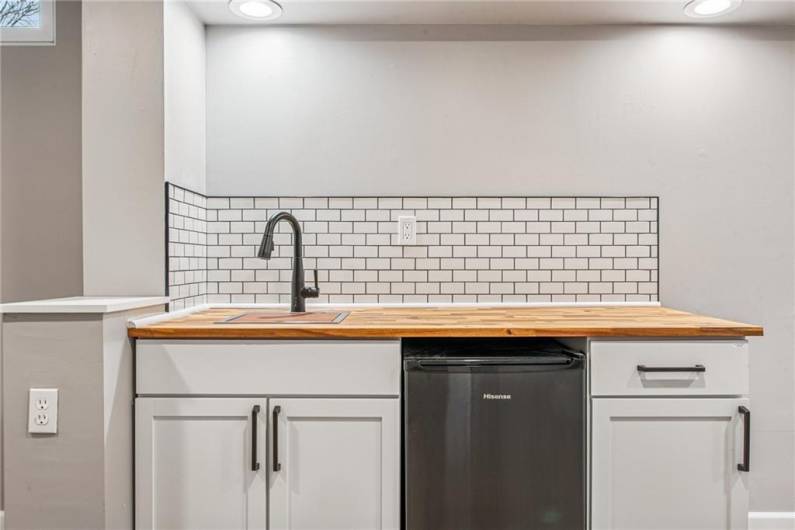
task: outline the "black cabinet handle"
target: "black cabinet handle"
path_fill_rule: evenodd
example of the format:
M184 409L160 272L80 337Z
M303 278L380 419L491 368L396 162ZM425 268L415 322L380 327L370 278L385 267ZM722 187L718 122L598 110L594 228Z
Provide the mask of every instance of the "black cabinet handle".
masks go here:
M278 417L281 411L281 407L277 405L273 407L272 415L273 445L273 471L277 472L281 470L281 464L279 463L278 450Z
M257 441L258 437L257 433L258 415L260 411L260 405L254 405L251 414L252 426L251 433L252 431L251 452L251 471L258 471L260 467L257 456Z
M750 439L751 417L750 410L744 406L739 406L738 409L739 413L743 415L744 428L743 441L744 446L743 449L743 462L737 465L737 470L744 472L750 472Z
M687 372L702 373L706 372L705 365L697 364L693 366L681 366L659 367L654 367L643 365L637 365L637 371L641 373L654 373L677 372Z

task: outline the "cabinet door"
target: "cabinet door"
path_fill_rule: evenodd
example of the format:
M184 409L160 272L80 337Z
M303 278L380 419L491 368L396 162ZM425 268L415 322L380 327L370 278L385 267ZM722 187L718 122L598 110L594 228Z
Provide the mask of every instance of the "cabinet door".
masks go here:
M748 473L739 471L737 465L743 461L745 424L739 406L749 406L746 399L649 399L593 399L592 478L592 529L597 530L696 530L737 530L747 528L748 508Z
M267 470L265 464L267 445L267 399L138 398L136 402L136 460L135 465L136 529L181 530L261 530L267 529Z
M400 442L399 423L400 409L398 399L296 399L270 399L272 437L268 465L270 472L270 530L397 530L399 526Z

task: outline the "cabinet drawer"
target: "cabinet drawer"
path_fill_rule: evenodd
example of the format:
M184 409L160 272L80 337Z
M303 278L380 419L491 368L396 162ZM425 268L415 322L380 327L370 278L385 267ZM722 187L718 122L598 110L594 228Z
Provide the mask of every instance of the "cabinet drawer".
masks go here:
M749 392L748 346L746 340L595 340L590 342L591 395L596 396L745 395Z
M250 342L213 340L137 340L136 345L136 391L138 395L206 395L357 396L399 396L401 356L399 341L298 340L292 341L254 341Z

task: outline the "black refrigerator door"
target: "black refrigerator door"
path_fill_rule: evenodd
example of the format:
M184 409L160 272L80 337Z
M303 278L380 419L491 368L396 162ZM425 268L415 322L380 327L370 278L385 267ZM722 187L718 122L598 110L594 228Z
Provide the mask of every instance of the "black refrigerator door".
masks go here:
M486 530L585 529L585 422L584 373L581 360L539 359L540 364L513 358L503 363L490 357L481 361L445 359L405 360L405 518L407 530Z

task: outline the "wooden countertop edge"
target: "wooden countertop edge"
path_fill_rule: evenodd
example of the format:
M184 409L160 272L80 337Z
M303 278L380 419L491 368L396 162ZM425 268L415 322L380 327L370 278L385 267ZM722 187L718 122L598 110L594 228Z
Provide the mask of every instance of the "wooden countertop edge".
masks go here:
M635 327L600 327L596 328L582 327L522 327L464 326L460 327L440 326L393 327L381 326L350 326L328 325L322 326L284 325L279 327L217 327L159 327L129 328L128 333L129 338L144 339L291 339L324 338L349 339L389 339L435 337L480 337L484 338L507 337L602 337L625 338L639 337L650 338L696 338L701 337L724 338L763 336L763 327L740 325L735 327L729 326L703 327L684 326L680 327L643 326Z

